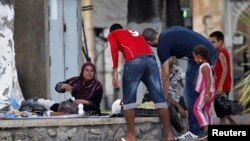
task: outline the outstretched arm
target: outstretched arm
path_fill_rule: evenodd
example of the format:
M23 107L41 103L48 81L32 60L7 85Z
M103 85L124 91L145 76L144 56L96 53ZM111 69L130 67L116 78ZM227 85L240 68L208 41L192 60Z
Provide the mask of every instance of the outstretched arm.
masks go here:
M77 79L77 77L73 77L71 78L66 80L62 82L57 83L55 87L55 90L60 93L69 92L71 92L73 87L72 87L70 83Z

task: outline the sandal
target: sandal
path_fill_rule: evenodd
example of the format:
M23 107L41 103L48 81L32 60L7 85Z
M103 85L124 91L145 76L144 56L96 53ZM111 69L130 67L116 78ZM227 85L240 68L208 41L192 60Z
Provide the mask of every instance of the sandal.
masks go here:
M119 141L125 141L127 140L123 137L118 140Z

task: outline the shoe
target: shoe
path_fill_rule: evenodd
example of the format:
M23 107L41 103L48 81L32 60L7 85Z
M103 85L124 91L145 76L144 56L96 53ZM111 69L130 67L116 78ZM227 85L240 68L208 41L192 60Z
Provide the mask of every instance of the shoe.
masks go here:
M199 141L202 140L206 139L208 136L207 132L203 132L202 134L198 135L198 139Z
M178 137L176 137L180 140L189 140L198 139L198 136L193 134L193 133L189 131L183 134Z

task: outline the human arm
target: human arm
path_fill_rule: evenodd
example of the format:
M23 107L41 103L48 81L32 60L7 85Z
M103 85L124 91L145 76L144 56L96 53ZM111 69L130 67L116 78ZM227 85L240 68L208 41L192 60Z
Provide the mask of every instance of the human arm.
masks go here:
M93 112L97 112L95 113L100 114L100 105L103 95L103 89L102 84L94 93L92 97L88 100L84 99L76 99L74 102L74 103L79 104L80 104L80 103L84 105L84 110L88 112L90 111Z
M113 75L112 83L114 87L118 87L119 86L118 75L118 47L119 49L118 45L119 46L118 42L115 37L115 35L111 34L108 37L108 41L110 49L112 59L113 63L113 72L112 77Z
M118 87L119 86L118 73L118 68L113 68L113 76L112 83L114 87Z
M74 100L74 103L79 104L87 105L91 105L91 101L83 99L78 99Z
M68 79L65 81L57 83L55 87L55 90L60 93L68 92L72 92L73 87L70 85L70 81L71 83L73 81L77 78L75 77Z
M170 73L169 66L169 59L168 59L162 64L161 69L162 69L161 72L161 79L163 87L163 93L166 100L168 100L168 96L169 82Z
M118 61L119 55L118 50L119 52L119 46L118 42L113 34L110 34L107 39L108 40L108 44L109 46L112 59L113 64L113 68L117 68L118 66Z
M185 109L178 103L172 99L170 97L170 100L169 100L171 104L173 104L176 109L177 107L178 112L179 112L181 117L183 118L187 118L187 113Z
M222 70L221 79L219 81L218 90L217 88L216 94L224 93L223 92L223 85L225 81L228 70L227 62L226 57L221 51L219 54L219 60L222 65Z
M210 71L209 66L205 65L204 65L201 70L202 73L205 78L206 83L205 92L205 97L204 98L205 102L209 100L210 93L211 83Z

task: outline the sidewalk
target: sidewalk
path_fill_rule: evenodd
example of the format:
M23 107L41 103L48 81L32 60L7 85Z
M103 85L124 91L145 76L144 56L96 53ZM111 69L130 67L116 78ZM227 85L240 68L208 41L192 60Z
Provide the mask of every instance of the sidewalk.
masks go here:
M247 114L239 115L232 115L232 116L235 120L238 125L250 125L250 113L245 113ZM213 119L213 124L218 124L219 122L219 118L215 117Z

